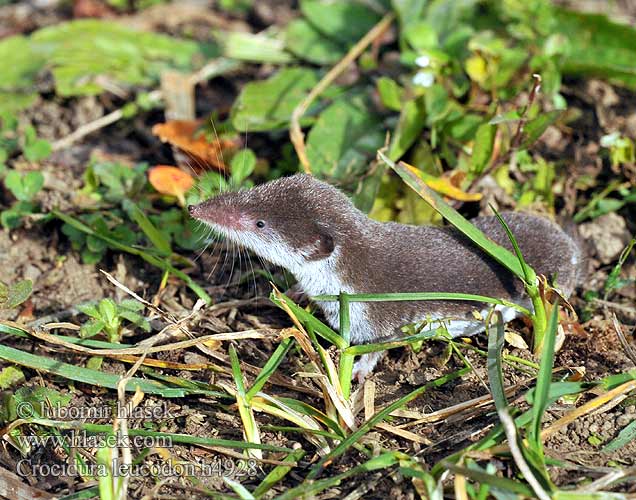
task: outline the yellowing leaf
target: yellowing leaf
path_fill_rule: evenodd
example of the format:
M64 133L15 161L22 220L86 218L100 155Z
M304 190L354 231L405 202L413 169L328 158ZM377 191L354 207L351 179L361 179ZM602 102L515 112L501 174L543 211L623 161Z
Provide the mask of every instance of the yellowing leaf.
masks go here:
M148 178L151 185L160 193L177 197L182 207L185 203L184 194L194 185L195 181L191 175L174 166L159 165L150 169L148 173Z
M484 83L488 77L488 73L487 64L486 60L480 56L475 55L468 58L465 63L465 67L466 71L471 79L472 80L480 84L480 85Z
M457 175L452 175L449 177L436 177L426 173L406 163L402 162L402 163L427 184L430 188L447 197L461 201L479 201L483 196L479 193L467 193L455 186L463 179Z

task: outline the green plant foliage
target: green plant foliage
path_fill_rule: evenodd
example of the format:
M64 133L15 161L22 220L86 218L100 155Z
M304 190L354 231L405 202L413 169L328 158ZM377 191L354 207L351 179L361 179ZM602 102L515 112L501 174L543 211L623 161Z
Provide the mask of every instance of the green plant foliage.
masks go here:
M323 35L320 31L307 21L303 19L296 19L288 24L285 32L286 46L288 50L298 57L309 62L316 64L325 65L334 64L343 57L346 51L343 45Z
M37 171L22 172L11 170L5 175L4 184L19 201L32 201L43 186L44 182L44 178L41 172Z
M0 309L12 309L16 307L27 300L31 294L33 286L31 280L20 280L17 283L10 285L0 282Z
M99 82L100 77L121 85L150 85L157 81L162 70L170 68L188 69L192 67L194 57L202 48L197 43L153 33L133 30L116 23L100 20L78 20L38 30L31 36L32 49L45 56L55 79L57 93L62 96L83 95L94 95L103 92L103 86Z
M109 342L116 343L120 341L121 337L122 322L125 320L147 332L150 332L150 325L147 319L139 313L144 309L144 305L134 300L124 300L119 304L108 298L100 300L96 305L84 305L78 306L79 310L91 318L90 320L82 325L80 332L83 338L89 338L104 332Z
M297 67L283 69L265 81L247 83L233 105L231 116L232 124L237 131L248 132L273 130L287 127L293 110L318 81L316 73L309 69Z
M312 173L321 178L333 179L350 183L364 173L368 167L369 160L374 157L377 150L383 145L384 137L380 125L379 117L373 114L369 104L361 95L341 97L323 111L311 130L307 138L307 155L312 166Z
M0 41L0 59L3 63L2 81L0 83L0 113L18 111L31 105L37 98L38 94L33 86L34 79L42 69L47 58L33 50L28 38L21 36L13 36Z

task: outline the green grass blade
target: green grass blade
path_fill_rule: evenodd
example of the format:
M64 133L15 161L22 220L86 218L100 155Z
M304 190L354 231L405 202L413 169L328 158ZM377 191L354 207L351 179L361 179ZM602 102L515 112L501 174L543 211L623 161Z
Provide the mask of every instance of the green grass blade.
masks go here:
M304 457L306 453L303 449L296 449L281 461L291 465L278 465L265 477L253 492L254 497L259 498L261 497L274 486L282 480L289 472L292 468L292 464L299 462Z
M534 499L534 492L530 487L521 482L492 475L482 471L456 465L448 461L442 461L441 467L449 470L454 473L459 474L478 482L482 484L487 484L494 488L526 496Z
M271 292L270 299L274 304L284 310L283 304L290 309L295 316L302 324L312 328L314 332L326 340L340 349L344 349L348 346L342 337L327 325L320 321L307 311L296 304L288 297L281 293Z
M557 301L553 306L547 325L536 388L534 395L532 411L532 422L528 430L528 438L533 443L533 447L538 450L542 450L541 435L541 421L544 413L548 405L550 386L552 382L552 372L554 361L554 353L558 323L558 317L559 305Z
M229 354L231 365L233 378L236 386L236 400L240 416L243 424L246 440L253 443L260 443L260 435L253 411L249 401L247 400L243 376L240 368L240 364L236 350L233 345L229 345ZM248 455L257 458L263 458L259 450L255 450Z
M370 472L391 467L398 463L399 457L397 453L384 453L364 463L352 468L347 471L335 476L316 481L305 481L300 485L287 491L281 495L275 498L275 500L295 500L301 498L311 498L318 493L330 487L338 485L344 480L358 474L367 474Z
M225 476L222 478L226 485L227 485L236 493L241 500L255 500L255 498L242 484L235 480Z
M623 447L631 442L636 439L636 420L634 420L625 427L620 431L618 436L602 448L601 452L607 453L615 451Z
M172 252L169 240L158 230L146 215L136 204L128 199L125 199L123 203L123 207L131 218L131 219L135 221L151 243L157 248L162 255L169 256Z
M488 355L487 359L488 377L493 398L497 410L502 410L508 408L508 401L505 393L502 364L502 353L504 342L504 327L501 313L495 312L496 324L488 324Z
M448 292L399 292L395 293L363 294L347 294L348 302L378 302L401 301L461 300L486 303L511 307L530 317L531 313L528 309L513 302L486 296L471 294ZM317 302L326 301L339 301L339 295L319 295L312 297L312 300Z
M402 162L396 164L379 150L378 157L388 165L417 193L434 209L474 243L507 269L521 279L525 278L523 269L515 255L493 241L444 201L442 197L429 187L419 175L416 169Z
M0 345L0 358L10 362L48 373L60 376L66 379L110 389L116 389L121 378L119 375L103 372L65 363L54 359L29 353L4 345ZM188 390L180 388L170 387L160 382L132 377L126 387L127 391L134 392L138 386L145 394L157 394L167 397L183 397L189 394L207 394L211 396L218 396L218 392L203 390Z
M245 396L248 402L255 396L254 395L262 389L265 384L274 373L284 358L292 344L293 338L290 337L282 341L263 367L254 381L251 388L247 392Z
M490 207L504 229L510 241L516 256L523 271L524 275L523 281L525 282L526 286L533 286L536 281L536 275L533 269L528 265L523 256L520 248L516 239L509 226L496 209L491 204Z
M392 341L370 344L364 344L352 346L343 351L344 353L352 355L357 355L386 350L410 345L414 343L439 337L441 332L445 331L445 328L436 328L407 337Z
M220 447L241 450L256 449L273 452L280 452L289 453L295 451L290 448L260 443L249 443L242 441L194 436L186 434L153 431L142 429L129 429L127 433L131 436L137 436L157 438L167 438L173 443ZM95 434L112 433L113 429L112 424L96 424L80 421L65 421L40 418L31 418L22 420L23 423L68 430L83 430L90 434Z
M416 389L378 412L365 422L354 432L345 439L331 452L320 460L312 469L307 479L313 479L319 474L323 466L329 461L342 454L368 432L378 423L384 420L390 413L407 404L432 388L440 386L448 382L464 375L471 370L468 368L463 368L432 381Z
M338 374L340 387L344 399L348 400L350 395L353 363L354 356L347 353L346 349L341 351ZM347 294L341 293L339 298L340 302L339 320L340 322L340 335L347 346L350 346L350 304Z

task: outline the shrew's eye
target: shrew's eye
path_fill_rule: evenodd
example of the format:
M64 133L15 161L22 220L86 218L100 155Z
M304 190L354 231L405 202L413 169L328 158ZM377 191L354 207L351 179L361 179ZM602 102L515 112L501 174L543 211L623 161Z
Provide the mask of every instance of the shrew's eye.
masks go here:
M259 228L264 228L266 224L265 223L263 220L258 220L256 223L256 227Z

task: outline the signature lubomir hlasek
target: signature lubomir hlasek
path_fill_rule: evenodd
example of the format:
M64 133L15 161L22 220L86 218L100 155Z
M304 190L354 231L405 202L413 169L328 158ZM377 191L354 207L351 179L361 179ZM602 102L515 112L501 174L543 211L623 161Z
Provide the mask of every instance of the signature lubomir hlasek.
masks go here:
M354 206L345 194L334 187L309 175L299 174L266 183L248 190L223 193L188 209L192 217L201 220L229 239L293 273L305 293L310 296L341 293L454 292L491 296L526 306L530 303L520 280L482 251L458 231L450 227L416 226L372 220ZM448 331L454 336L472 335L484 330L484 322L475 320L474 312L479 303L460 301L414 301L410 302L358 302L351 305L351 341L355 344L379 341L398 336L403 325L420 320L445 318ZM577 241L556 224L545 218L521 213L504 213L503 217L511 229L527 262L540 274L557 277L557 286L564 296L569 296L584 276L584 254ZM493 216L476 218L470 221L494 241L510 249L511 245L500 222ZM354 377L361 381L372 370L382 355L374 353L361 356L354 366ZM330 325L338 329L339 313L337 302L319 302ZM517 314L514 308L502 308L504 321L511 321Z

